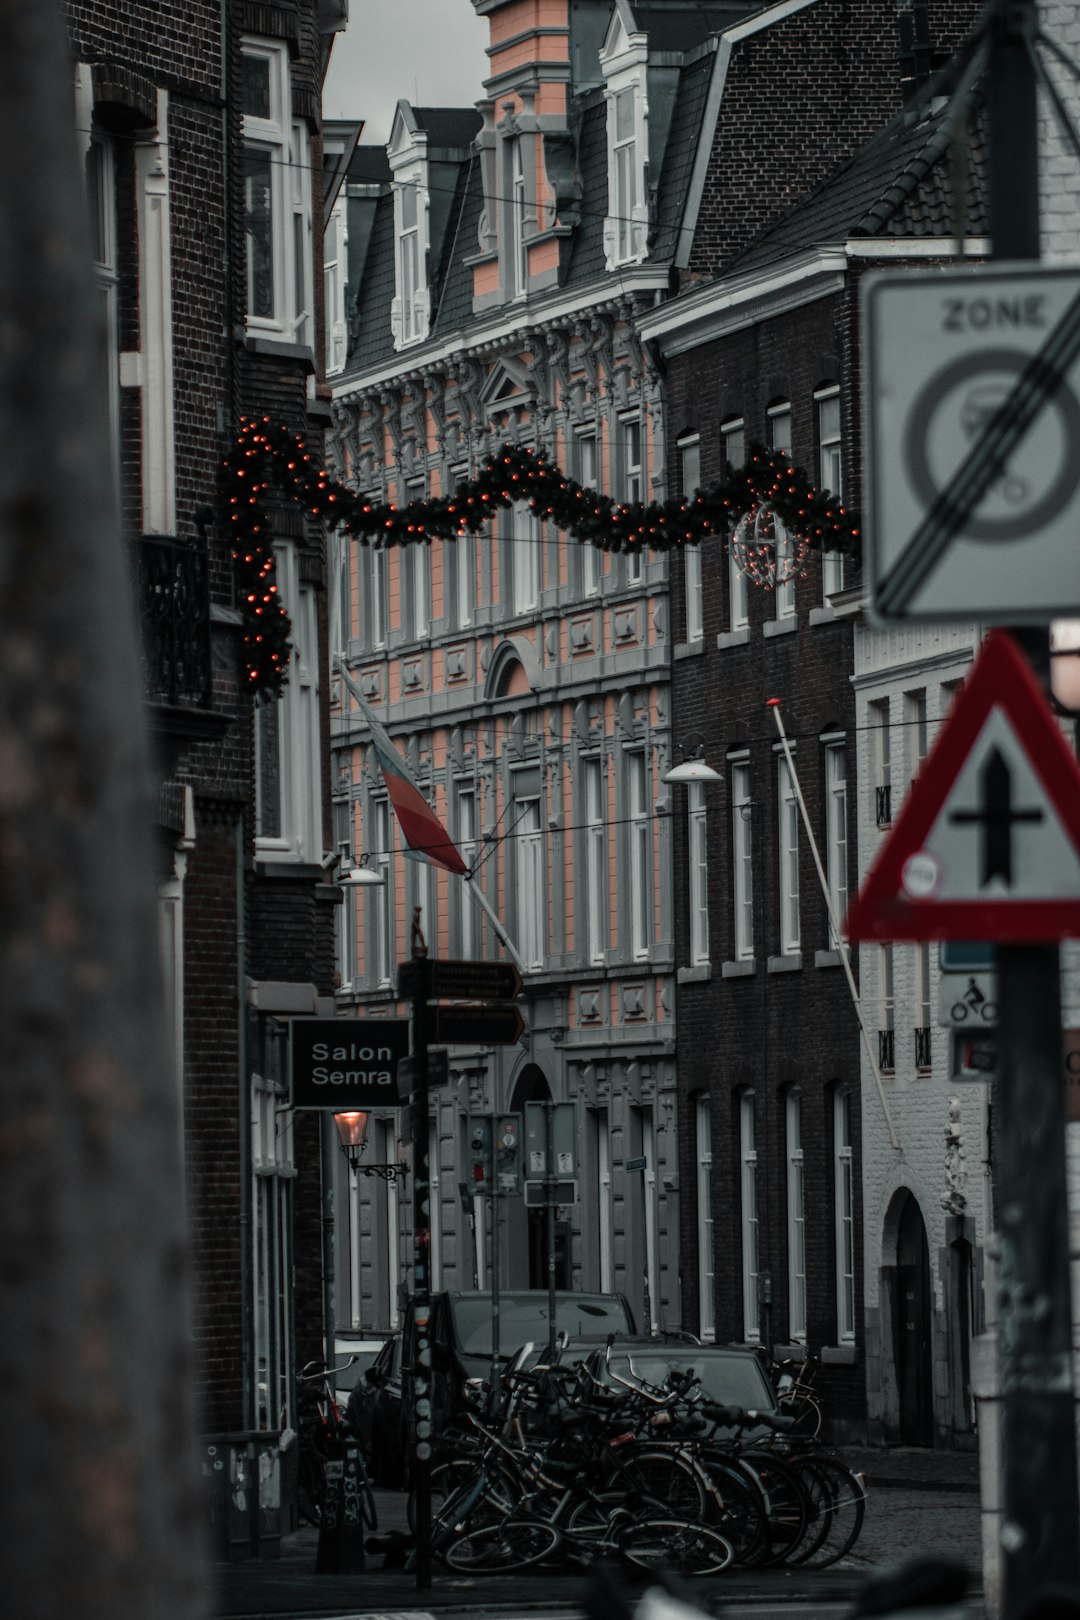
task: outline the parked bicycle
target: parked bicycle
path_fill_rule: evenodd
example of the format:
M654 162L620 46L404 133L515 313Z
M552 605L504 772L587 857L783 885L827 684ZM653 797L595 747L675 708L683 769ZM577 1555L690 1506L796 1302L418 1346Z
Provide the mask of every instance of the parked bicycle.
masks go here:
M322 1362L309 1362L295 1380L309 1398L301 1403L308 1409L301 1419L298 1431L298 1507L301 1518L314 1527L321 1525L325 1503L328 1465L341 1461L346 1443L353 1444L359 1468L360 1508L364 1524L371 1530L377 1529L377 1510L358 1439L348 1426L335 1394L334 1383L337 1374L353 1363L351 1356L345 1363L329 1368Z
M778 1408L794 1418L793 1433L801 1438L820 1438L824 1417L823 1403L815 1382L819 1364L817 1358L807 1350L801 1361L791 1359L772 1364L769 1374L776 1393Z

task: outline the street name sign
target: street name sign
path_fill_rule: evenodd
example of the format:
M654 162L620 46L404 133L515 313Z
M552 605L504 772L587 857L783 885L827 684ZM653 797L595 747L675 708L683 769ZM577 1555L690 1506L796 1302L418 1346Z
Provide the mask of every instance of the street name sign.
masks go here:
M517 1043L524 1031L524 1019L515 1004L460 1003L450 1005L440 1004L429 1009L430 1040L447 1045L504 1045Z
M449 1083L449 1056L445 1050L435 1049L428 1052L428 1088L437 1088ZM413 1056L408 1056L399 1061L397 1072L399 1095L401 1102L407 1102L417 1083L417 1059Z
M1045 623L1080 610L1080 273L1071 269L996 264L959 270L868 273L860 289L866 372L863 394L864 532L871 616L884 623L960 621L987 624Z
M952 939L1010 942L1050 942L1080 935L1080 770L1027 664L1010 637L998 630L987 639L892 829L848 913L844 932L850 941Z
M647 1168L647 1158L644 1156L637 1156L624 1161L624 1170L628 1172L643 1171Z
M433 999L472 1001L511 1001L520 994L522 986L520 973L512 962L474 960L412 959L398 965L398 995L404 997L412 997L423 990L426 977L426 994Z
M341 1019L293 1018L290 1022L290 1046L293 1108L345 1111L382 1106L398 1106L397 1067L409 1051L409 1022L405 1019Z

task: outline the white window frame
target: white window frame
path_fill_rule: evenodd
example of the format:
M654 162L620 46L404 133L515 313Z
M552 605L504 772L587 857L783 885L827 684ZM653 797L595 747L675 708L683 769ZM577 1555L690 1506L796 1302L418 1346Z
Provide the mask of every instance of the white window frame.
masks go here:
M288 1327L286 1308L292 1272L292 1183L295 1178L292 1112L288 1108L284 1029L275 1040L271 1026L265 1032L264 1074L254 1072L251 1077L251 1148L253 1243L251 1289L256 1380L263 1386L256 1426L276 1430L285 1414L285 1423L295 1421L292 1369L292 1337Z
M103 313L106 345L104 382L106 417L111 455L111 467L115 489L119 493L120 467L118 272L115 184L115 145L109 136L93 130L86 145L86 188L91 217L91 235L94 281ZM87 94L85 112L80 115L90 122L90 99Z
M660 1322L658 1232L656 1198L656 1147L653 1108L650 1104L636 1107L634 1111L638 1118L640 1131L641 1153L645 1160L642 1176L642 1190L644 1217L644 1245L649 1319L645 1330L651 1335L658 1334Z
M932 1002L932 984L929 943L923 942L914 946L915 1024L916 1029L933 1030ZM932 1061L916 1065L917 1071L925 1073L932 1067Z
M747 577L738 564L733 549L728 546L729 603L729 627L732 632L747 628L749 623L749 598ZM725 475L743 466L745 459L745 425L744 418L729 418L720 426L722 459Z
M855 1343L854 1182L850 1094L839 1090L834 1093L833 1109L834 1203L834 1266L837 1306L837 1345Z
M607 886L607 827L604 760L598 757L582 759L582 780L584 820L586 960L596 965L605 960L608 940Z
M617 426L618 502L628 506L640 503L643 497L644 481L644 436L640 414L635 414L619 417ZM636 584L642 580L644 555L640 546L626 552L625 580L629 584Z
M891 804L891 722L889 697L869 702L867 709L867 721L870 734L871 758L872 769L871 786L873 797L871 812L874 824L884 826L891 824L893 808ZM878 789L886 790L889 800L889 815L884 819L878 820Z
M783 755L777 757L777 808L780 939L782 955L787 956L800 954L799 837L799 809L793 775Z
M507 532L506 554L510 563L512 611L516 616L534 611L539 606L542 572L542 557L541 526L539 517L521 502L507 508L505 520Z
M477 791L474 782L457 784L455 795L456 811L456 846L467 866L472 870L477 854ZM479 908L471 892L471 881L457 884L459 944L461 958L468 960L476 959L481 947ZM482 881L478 873L475 882Z
M754 833L749 760L744 757L731 761L732 859L732 894L734 954L735 961L754 961L754 928L753 905L754 878L753 867Z
M793 541L781 519L775 516L777 582L774 590L775 616L778 621L794 618L796 613L796 587L794 575L782 584L779 579L780 564L789 562L793 554ZM770 448L785 451L790 458L792 447L792 411L790 401L784 400L767 408Z
M650 847L652 825L649 813L649 773L645 749L627 749L625 756L627 795L628 871L630 895L631 954L634 960L647 960L652 940L652 906Z
M368 547L369 565L369 618L370 646L372 650L386 649L389 620L389 557L386 549L379 546Z
M804 1152L802 1130L802 1096L797 1090L790 1090L785 1097L785 1121L787 1212L788 1302L789 1334L792 1341L805 1344L807 1333Z
M510 137L509 146L510 190L508 203L510 248L510 295L513 300L527 297L529 268L526 228L528 216L528 192L525 141L521 134Z
M837 498L843 500L842 416L839 385L831 385L814 391L818 436L819 487ZM843 552L822 551L822 589L824 602L844 589L845 560Z
M441 1144L439 1108L436 1102L429 1119L429 1223L430 1287L434 1292L443 1288L443 1227L441 1193Z
M739 1106L740 1195L740 1225L742 1264L743 1336L746 1343L759 1343L761 1338L760 1304L758 1290L759 1262L759 1208L758 1204L755 1094L751 1091L740 1093Z
M595 425L590 429L574 434L574 453L577 470L576 481L586 489L599 489L600 445L598 429ZM601 555L597 548L588 542L581 542L581 559L582 593L588 597L599 594L601 583Z
M325 320L327 337L326 348L326 376L336 375L344 369L347 358L348 328L346 309L346 290L348 263L348 221L347 200L343 196L334 204L325 233L323 255Z
M596 1214L597 1222L598 1288L609 1293L615 1286L614 1258L614 1230L612 1200L612 1175L610 1122L607 1107L598 1107L590 1110L595 1147Z
M684 580L686 631L686 640L688 644L702 641L704 636L702 554L701 543L685 545L682 549ZM700 489L700 438L696 436L677 441L681 465L681 484L683 499L688 500Z
M688 888L690 923L690 964L696 966L708 964L710 957L708 891L708 831L704 783L689 783L687 789L687 830Z
M335 907L336 925L336 956L340 990L350 991L358 979L357 936L357 895L362 891L357 885L346 883L341 886L341 904ZM354 845L353 802L351 797L334 799L332 810L336 850L341 858L339 870L348 870L354 859Z
M365 938L371 942L370 956L366 953L365 964L369 980L378 987L390 986L394 970L394 886L393 855L394 817L387 797L373 794L370 804L371 847L369 851L369 863L382 879L382 883L369 889L367 928Z
M253 313L253 269L250 244L247 257L248 330L300 344L312 345L312 244L311 159L305 124L291 118L291 81L287 46L280 42L246 36L241 41L242 55L268 63L269 116L243 115L244 150L263 155L269 160L271 283L271 310L260 314Z
M409 619L408 632L412 640L421 640L427 637L430 627L431 600L430 569L430 547L425 541L415 541L405 549L409 571Z
M606 106L608 209L603 229L607 270L643 260L647 251L648 197L649 111L647 89L648 38L644 33L627 34L619 7L615 8L599 58L604 80Z
M513 799L515 897L516 901L518 947L525 967L532 970L541 969L544 963L546 899L541 799L538 794L530 793Z
M895 1073L895 964L894 945L882 944L877 948L879 1005L879 1030L882 1034L891 1032L893 1037L893 1060L891 1065L885 1064L883 1051L880 1068L883 1073Z
M848 905L847 755L844 738L825 740L826 848L826 874L830 901L838 926L842 926ZM830 920L829 925L830 949L839 949L839 942Z
M475 565L474 536L466 533L449 543L452 547L456 625L460 630L469 627L472 622L475 603ZM451 481L454 487L468 479L468 468L456 469Z
M905 725L905 736L910 767L909 772L909 782L915 782L929 751L929 735L927 693L925 687L904 693Z
M695 1100L695 1138L697 1153L696 1184L697 1202L698 1298L699 1311L698 1336L704 1342L714 1342L716 1337L715 1308L715 1268L713 1240L712 1187L712 1143L710 1098L708 1093L700 1093Z
M275 833L256 832L256 853L260 859L275 861L317 861L321 856L321 772L317 611L314 588L300 585L297 548L285 542L273 545L279 598L290 614L292 650L281 697L260 703L255 719L257 830L264 817L264 811L271 808L261 802L260 760L267 727L276 719L275 744L278 762L279 796L274 819L280 823Z

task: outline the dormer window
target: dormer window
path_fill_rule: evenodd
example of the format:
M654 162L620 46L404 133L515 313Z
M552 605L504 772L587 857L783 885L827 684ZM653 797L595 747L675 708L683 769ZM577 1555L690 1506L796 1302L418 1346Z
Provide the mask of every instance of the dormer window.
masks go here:
M604 74L607 109L608 181L608 209L604 237L608 270L645 259L647 247L648 207L647 175L648 147L647 69L648 47L646 34L636 32L633 17L625 0L618 0L599 59Z
M512 296L516 298L526 295L528 285L528 251L525 238L525 226L527 199L523 143L520 136L512 139L511 152L511 208L510 231Z
M244 39L243 50L244 203L247 244L247 318L249 330L301 344L311 343L312 229L309 146L304 125L291 117L291 84L286 46L272 40Z
M398 104L388 148L394 192L395 246L395 295L391 309L391 323L397 349L422 341L429 335L430 303L428 280L429 221L427 163L427 136L408 103L403 101Z

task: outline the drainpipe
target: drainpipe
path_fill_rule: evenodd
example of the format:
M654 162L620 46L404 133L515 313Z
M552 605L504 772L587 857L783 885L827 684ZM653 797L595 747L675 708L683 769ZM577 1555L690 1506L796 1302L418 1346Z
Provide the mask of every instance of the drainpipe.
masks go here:
M254 1317L253 1300L251 1197L252 1193L252 1145L251 1100L247 1032L246 967L246 913L244 887L244 819L242 814L237 820L235 876L236 887L237 993L238 1017L237 1034L240 1132L239 1147L240 1194L239 1209L242 1351L242 1423L250 1429L256 1429Z

